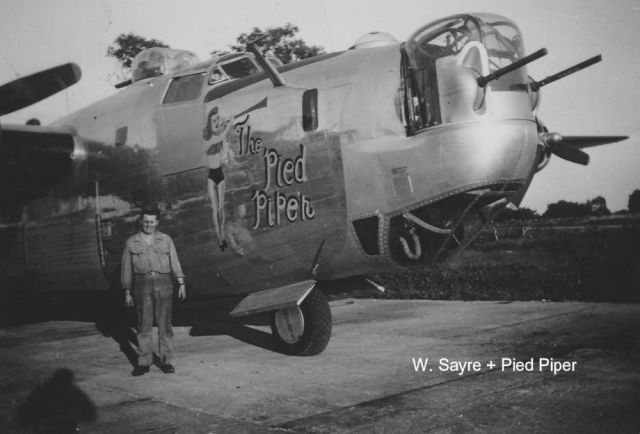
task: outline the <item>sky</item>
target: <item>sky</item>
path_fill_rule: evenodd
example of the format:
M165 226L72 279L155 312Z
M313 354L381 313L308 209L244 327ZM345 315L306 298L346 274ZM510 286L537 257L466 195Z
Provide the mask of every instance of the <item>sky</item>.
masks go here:
M238 0L231 2L212 0L55 0L4 0L0 22L0 84L71 60L81 67L84 77L78 84L44 101L0 119L1 123L23 123L31 117L40 118L45 124L114 93L116 65L114 59L106 57L107 48L119 34L133 32L148 38L156 38L175 48L191 50L205 60L213 49L227 49L241 33L251 31L253 27L264 28L292 23L300 28L299 36L309 44L320 45L328 52L345 50L362 34L372 31L385 31L402 41L424 24L452 14L468 12L492 12L509 17L520 26L527 53L546 47L550 54L529 65L529 74L538 80L597 54L602 54L603 62L543 88L539 116L550 130L567 135L629 135L628 141L590 149L591 163L586 168L554 157L545 169L536 175L522 205L543 213L548 204L561 200L582 202L602 194L612 212L626 208L629 196L640 184L640 0L459 0L437 1L415 0Z

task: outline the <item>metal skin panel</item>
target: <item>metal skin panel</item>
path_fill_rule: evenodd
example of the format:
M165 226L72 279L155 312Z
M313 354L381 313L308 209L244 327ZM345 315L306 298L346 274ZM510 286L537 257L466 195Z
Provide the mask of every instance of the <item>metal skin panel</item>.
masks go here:
M154 86L142 82L57 122L56 126L70 129L76 136L76 156L72 173L51 187L48 195L29 204L25 210L25 253L29 282L44 291L76 291L108 289L110 283L116 283L119 276L119 261L125 240L130 234L136 218L132 213L136 206L158 192L159 180L153 173L158 171L153 167L153 149L156 139L155 129L152 124L153 106L158 100L162 90L159 85ZM126 128L126 142L116 145L116 137L122 138L122 127ZM155 84L166 82L166 78L161 78Z
M435 128L408 139L401 137L362 142L356 146L347 148L344 153L345 165L353 169L347 172L347 191L360 192L365 191L367 195L355 195L349 203L350 216L357 217L378 211L384 214L393 214L403 209L416 207L437 196L497 182L524 182L534 162L537 137L535 124L530 121L519 120L476 122ZM394 189L394 172L400 169L411 178L414 193L409 195L397 195Z
M314 273L322 273L323 265L342 245L346 232L346 208L339 143L325 136L321 131L306 132L302 131L302 96L305 89L291 87L279 88L257 84L257 91L251 88L208 102L205 108L205 116L216 106L222 118L233 118L233 126L227 136L226 151L221 163L225 176L226 190L224 211L226 218L225 235L230 247L228 251L215 253L209 266L223 276L238 292L249 291L255 288L272 288L298 280L312 278Z
M28 222L25 227L26 267L30 282L37 287L42 287L52 291L86 291L107 290L108 286L101 271L98 253L95 221L92 215L84 211L75 215L68 215L63 218L49 219L45 222ZM69 280L69 276L73 276L73 280Z
M172 174L202 166L203 161L202 148L200 144L202 137L202 92L195 100L177 103L162 104L157 109L154 117L157 134L157 149L159 160L159 170L161 175Z

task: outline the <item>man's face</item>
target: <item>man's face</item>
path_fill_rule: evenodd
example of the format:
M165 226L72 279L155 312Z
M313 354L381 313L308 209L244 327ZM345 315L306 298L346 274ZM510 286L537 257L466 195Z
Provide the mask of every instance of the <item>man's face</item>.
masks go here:
M142 231L147 234L151 234L155 231L158 224L157 216L153 215L146 215L146 214L142 216Z

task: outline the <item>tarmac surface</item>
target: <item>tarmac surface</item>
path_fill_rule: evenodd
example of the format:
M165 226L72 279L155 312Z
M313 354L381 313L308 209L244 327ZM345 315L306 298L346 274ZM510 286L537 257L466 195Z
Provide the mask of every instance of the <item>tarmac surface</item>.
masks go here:
M640 432L640 305L579 303L400 301L349 299L331 303L334 320L333 337L324 353L314 357L289 357L273 350L268 327L209 323L195 327L175 326L176 374L164 374L155 366L143 377L132 377L131 350L122 340L101 333L92 322L56 321L0 328L0 432L33 432L42 427L61 426L89 433L202 433L467 432ZM428 359L426 366L416 366L417 358Z

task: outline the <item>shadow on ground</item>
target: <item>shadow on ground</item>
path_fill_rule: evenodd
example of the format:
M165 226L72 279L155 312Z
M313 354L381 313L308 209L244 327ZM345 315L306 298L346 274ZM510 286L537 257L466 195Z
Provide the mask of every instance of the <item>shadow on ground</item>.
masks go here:
M40 295L31 294L3 315L1 327L6 327L48 321L74 321L94 323L98 331L104 336L114 339L131 364L135 366L137 355L134 349L137 343L135 328L137 321L134 309L124 307L122 294L114 291L113 293L60 293ZM244 317L240 320L232 318L228 315L241 299L238 297L188 299L183 302L176 300L174 304L173 325L177 327L190 327L190 336L204 336L227 335L248 344L272 351L278 351L270 333L250 327L253 326L270 326L269 314L261 314Z

